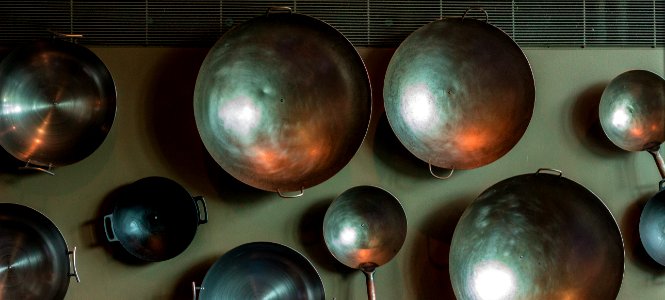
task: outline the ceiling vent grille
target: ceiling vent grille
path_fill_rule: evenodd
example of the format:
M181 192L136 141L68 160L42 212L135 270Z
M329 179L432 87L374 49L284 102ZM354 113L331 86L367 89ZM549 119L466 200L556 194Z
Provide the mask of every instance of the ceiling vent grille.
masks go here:
M295 12L312 16L327 22L344 34L355 46L374 47L396 47L409 34L418 28L441 17L461 16L471 7L481 7L488 14L488 22L502 29L521 46L552 47L663 47L665 43L665 0L644 1L640 0L548 0L537 1L515 0L482 1L404 0L372 0L325 1L317 0L270 1L219 0L215 1L137 0L100 1L58 0L44 1L24 0L0 1L0 45L9 46L36 39L52 37L51 32L84 34L78 43L92 45L210 47L221 35L232 27L264 13L269 7L288 6ZM485 19L485 12L476 9L469 11L470 16Z

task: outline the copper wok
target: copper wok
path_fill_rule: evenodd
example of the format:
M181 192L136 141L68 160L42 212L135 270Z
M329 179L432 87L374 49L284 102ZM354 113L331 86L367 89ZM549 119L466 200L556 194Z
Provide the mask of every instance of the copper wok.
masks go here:
M516 43L501 30L485 22L463 17L461 18L444 18L430 23L415 31L402 42L390 61L386 74L383 93L387 118L394 132L403 145L418 158L431 165L452 170L459 169L472 169L491 163L505 154L517 143L527 128L533 111L535 95L534 81L528 61Z
M14 157L26 163L26 167L44 171L51 174L53 167L70 164L81 160L88 156L99 147L107 135L113 122L116 110L116 89L111 75L101 60L85 47L56 39L37 41L14 49L0 64L0 145Z
M194 97L194 110L197 127L205 147L217 163L232 176L251 186L286 196L286 192L300 191L301 196L304 189L325 181L345 166L361 145L368 128L371 109L371 94L368 76L362 60L350 42L340 33L322 21L286 10L278 9L244 23L227 32L212 48L203 62L196 83Z
M323 228L324 240L330 252L338 261L351 268L362 270L366 277L368 299L376 300L376 294L373 274L377 267L389 262L399 251L405 240L407 228L407 221L403 208L397 199L388 192L380 188L372 186L358 186L345 191L335 199L328 209L324 217Z
M215 299L236 300L261 299L290 300L325 300L325 294L323 284L314 266L303 256L295 250L280 244L268 242L253 242L238 246L220 257L207 272L200 287L192 282L193 296L195 300L199 290L198 299L203 300Z
M0 203L0 299L40 300L45 299L64 299L69 285L70 277L75 277L80 282L76 267L76 247L69 251L63 236L56 226L45 216L33 209L23 205L8 203Z
M506 179L490 187L474 200L464 212L456 227L451 244L449 269L452 286L457 299L503 299L579 299L598 300L615 299L621 286L624 268L624 245L617 223L604 203L590 191L571 180L562 177L560 171L548 170L549 174L543 168L534 174L525 174Z
M665 139L665 80L659 76L651 72L643 70L632 70L623 73L614 78L607 86L602 94L599 106L599 113L601 125L608 138L617 146L628 151L648 151L654 159L662 180L659 185L659 192L648 201L641 214L639 225L640 239L648 255L658 263L665 266L665 245L663 241L665 237L665 210L663 188L663 183L665 179L665 165L659 151L660 146Z

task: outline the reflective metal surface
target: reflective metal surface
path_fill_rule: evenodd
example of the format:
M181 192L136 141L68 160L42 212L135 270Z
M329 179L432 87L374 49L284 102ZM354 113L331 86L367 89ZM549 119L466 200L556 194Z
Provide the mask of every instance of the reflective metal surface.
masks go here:
M450 252L450 278L456 298L481 300L496 299L594 299L603 300L616 298L622 282L624 267L624 250L622 238L617 223L604 203L586 188L558 174L537 173L516 176L502 181L485 190L464 212L454 232Z
M63 299L68 289L70 269L67 246L59 230L49 219L40 213L28 207L16 204L6 203L0 203L0 299L42 300L47 299Z
M207 223L207 212L204 199L200 197L193 197L181 186L177 182L161 177L146 177L131 184L122 197L115 205L113 213L104 217L104 229L110 242L119 242L125 250L137 258L147 261L161 261L170 259L183 252L192 242L199 224ZM198 206L198 202L203 206L203 213Z
M325 296L323 284L316 270L306 258L294 250L279 244L267 242L253 242L236 247L218 259L206 274L202 284L199 299L204 300L214 299L239 300L259 299L268 300L324 300Z
M607 137L617 146L628 151L638 151L647 150L661 144L665 139L665 81L659 76L646 70L632 70L621 74L614 78L606 87L601 97L599 108L600 123Z
M435 166L451 169L472 169L491 163L505 154L518 142L528 126L533 110L535 98L534 82L529 63L519 47L501 30L482 21L466 18L445 18L430 23L415 31L404 40L391 59L386 74L383 93L387 118L394 132L405 147L418 158Z
M363 271L367 277L368 299L375 299L375 291L373 279L373 273L377 267L389 262L400 250L406 237L407 221L403 208L397 199L388 192L380 188L372 186L358 186L345 191L332 202L325 215L323 225L324 240L331 254L339 261L349 267Z
M244 183L263 190L282 192L298 191L325 181L346 165L360 146L368 129L371 107L371 94L368 76L362 60L354 48L338 31L317 19L293 13L274 12L251 20L227 32L211 49L202 65L197 79L194 96L194 109L197 127L205 147L218 164L227 172Z
M116 112L116 93L114 83L109 72L101 60L85 47L54 39L37 41L14 49L0 64L0 144L5 150L18 159L33 165L50 167L74 163L90 155L104 140L111 127Z
M644 207L641 213L639 227L640 239L647 253L653 260L662 265L665 266L665 193L663 193L665 180L660 180L660 191L649 200Z

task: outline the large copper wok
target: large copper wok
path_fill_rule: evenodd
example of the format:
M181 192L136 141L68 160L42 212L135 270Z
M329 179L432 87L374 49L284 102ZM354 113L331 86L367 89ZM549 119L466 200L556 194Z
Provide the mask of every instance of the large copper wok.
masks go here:
M401 44L390 61L386 74L383 94L387 118L394 132L403 145L418 158L432 165L449 169L472 169L491 163L505 154L517 143L527 128L533 111L535 95L534 81L528 61L520 49L511 38L499 29L483 21L463 17L459 18L444 18L425 25L408 36Z
M37 41L14 49L0 64L0 145L9 153L20 160L26 162L26 167L39 169L51 173L51 169L56 166L71 164L87 157L103 142L111 127L116 111L116 91L112 77L102 61L93 53L83 46L55 39Z
M371 93L367 73L362 60L348 40L332 27L316 19L284 10L271 10L266 15L255 18L229 31L214 45L203 62L196 83L194 97L194 110L197 127L205 147L218 164L231 175L243 182L256 188L277 192L283 195L285 191L299 191L327 180L345 166L358 149L367 131L371 109Z
M573 299L598 300L615 299L621 286L624 268L624 249L621 234L616 221L604 203L590 191L571 180L564 178L558 170L548 170L557 174L549 174L541 170L534 174L525 174L506 179L485 190L464 212L456 227L451 244L450 257L450 278L457 299L503 299Z
M20 299L24 300L63 299L69 286L70 277L74 277L80 282L76 269L75 246L73 251L69 251L62 235L56 226L45 216L33 209L22 205L9 203L0 203L0 299ZM72 257L71 262L68 256Z

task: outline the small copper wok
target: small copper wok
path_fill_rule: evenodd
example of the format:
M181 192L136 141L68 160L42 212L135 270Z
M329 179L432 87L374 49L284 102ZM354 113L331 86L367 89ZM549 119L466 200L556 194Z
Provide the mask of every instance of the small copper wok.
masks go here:
M616 146L628 151L648 151L653 157L661 177L659 192L648 201L642 211L639 224L640 239L645 250L650 257L658 263L665 266L665 210L665 202L663 190L663 184L665 180L665 164L659 152L659 148L665 139L665 80L654 73L644 70L632 70L623 73L614 78L607 86L602 94L599 106L599 112L601 124L606 135Z
M36 41L14 49L0 64L0 145L14 157L26 163L26 167L43 171L53 175L52 168L77 162L92 154L102 143L110 130L116 111L116 92L114 82L109 71L101 60L92 52L83 46L55 39Z
M504 300L521 299L569 299L600 300L615 299L622 283L624 268L624 247L622 237L616 221L604 203L590 191L576 182L562 177L561 171L542 169L534 174L519 175L504 180L488 188L473 201L461 216L453 235L450 252L450 277L455 296L460 300L472 299L479 300L500 299Z
M205 147L217 163L233 177L253 187L278 193L282 196L297 196L302 195L304 189L320 183L330 178L345 166L360 147L368 128L371 109L371 93L368 76L363 62L353 46L341 33L322 21L283 9L272 9L266 15L257 17L228 31L212 48L202 64L196 83L194 97L194 110L197 127Z
M376 268L390 261L399 251L405 240L407 228L407 221L403 208L397 199L388 192L380 188L372 186L358 186L345 191L334 200L325 214L323 228L324 240L330 252L338 261L351 268L362 270L366 277L368 299L372 300L376 299L376 294L373 275Z
M498 28L480 20L463 18L444 18L430 23L415 31L403 41L391 59L386 73L383 93L387 118L398 139L413 154L430 165L430 172L437 177L432 171L431 165L449 169L473 169L493 162L508 152L519 140L526 130L533 112L535 97L534 80L526 57L516 43L506 34Z

